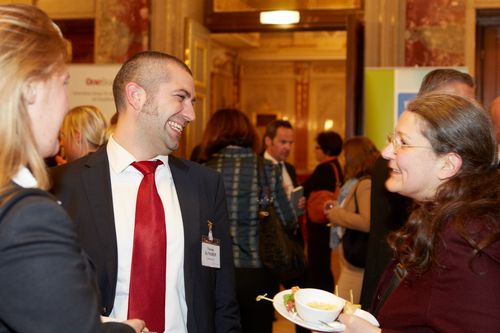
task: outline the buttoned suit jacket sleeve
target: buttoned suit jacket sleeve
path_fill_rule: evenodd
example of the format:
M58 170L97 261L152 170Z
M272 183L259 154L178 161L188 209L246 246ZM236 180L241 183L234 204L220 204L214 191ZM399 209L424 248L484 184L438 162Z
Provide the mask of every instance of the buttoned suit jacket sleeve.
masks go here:
M35 332L39 333L52 332L133 332L132 328L123 324L102 325L98 313L98 303L92 278L92 272L88 262L78 243L74 225L62 208L52 198L40 196L27 196L14 205L0 222L0 305L0 332Z

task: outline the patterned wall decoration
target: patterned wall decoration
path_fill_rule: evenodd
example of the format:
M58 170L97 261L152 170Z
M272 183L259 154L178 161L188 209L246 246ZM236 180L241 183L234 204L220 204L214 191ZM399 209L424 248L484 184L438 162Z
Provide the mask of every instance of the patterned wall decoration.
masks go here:
M267 0L213 0L213 10L216 12L231 12L246 11L267 10L290 9L304 10L305 9L346 9L361 8L361 0L275 0L271 1Z
M406 19L405 48L405 66L461 66L465 65L465 32L466 0L407 0Z
M95 40L96 42L95 63L121 63L134 54L140 51L148 50L150 41L150 5L151 0L96 0L96 35Z

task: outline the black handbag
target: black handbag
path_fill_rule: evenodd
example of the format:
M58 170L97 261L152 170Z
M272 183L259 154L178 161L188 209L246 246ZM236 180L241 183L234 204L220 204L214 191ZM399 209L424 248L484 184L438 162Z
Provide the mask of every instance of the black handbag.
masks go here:
M367 250L368 246L369 237L369 233L351 229L346 228L342 240L342 245L343 253L345 258L350 264L359 268L364 268L366 263ZM358 201L356 195L357 188L357 184L354 192L355 208L355 213L359 213ZM361 181L364 177L359 180Z
M274 203L274 197L271 192L267 175L265 170L263 158L259 156L258 160L257 173L259 185L258 233L259 237L259 256L264 266L277 276L280 281L284 281L301 276L306 271L306 260L302 244L296 239L298 227L285 227L276 211Z

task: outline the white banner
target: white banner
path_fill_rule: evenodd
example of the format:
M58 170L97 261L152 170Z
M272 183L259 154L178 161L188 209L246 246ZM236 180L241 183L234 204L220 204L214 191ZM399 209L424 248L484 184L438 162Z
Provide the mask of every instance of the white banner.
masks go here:
M93 105L99 108L109 120L116 111L112 90L113 81L122 64L71 64L69 67L70 77L68 89L69 100L70 108L80 105Z

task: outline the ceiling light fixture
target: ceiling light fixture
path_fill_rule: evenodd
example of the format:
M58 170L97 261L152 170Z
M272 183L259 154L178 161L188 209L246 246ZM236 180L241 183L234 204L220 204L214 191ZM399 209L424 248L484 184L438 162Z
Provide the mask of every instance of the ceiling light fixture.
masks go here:
M294 24L300 21L300 11L280 10L278 11L268 11L260 13L260 24Z

